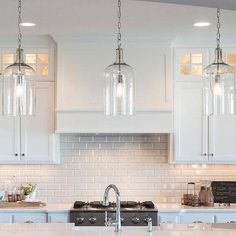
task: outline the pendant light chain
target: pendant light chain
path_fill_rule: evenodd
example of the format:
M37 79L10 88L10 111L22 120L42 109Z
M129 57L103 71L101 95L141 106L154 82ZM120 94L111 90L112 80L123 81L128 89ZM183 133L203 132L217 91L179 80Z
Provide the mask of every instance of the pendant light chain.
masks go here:
M220 31L221 24L220 23L220 10L218 7L217 12L217 33L216 37L217 41L217 48L220 48L220 40L221 36Z
M18 0L18 48L21 49L22 38L21 27L22 20L21 15L22 8L21 4L22 6L22 1L20 0Z
M117 41L118 49L121 49L121 44L122 46L121 41L121 36L122 38L121 31L121 0L118 0L118 25L117 23L118 28Z

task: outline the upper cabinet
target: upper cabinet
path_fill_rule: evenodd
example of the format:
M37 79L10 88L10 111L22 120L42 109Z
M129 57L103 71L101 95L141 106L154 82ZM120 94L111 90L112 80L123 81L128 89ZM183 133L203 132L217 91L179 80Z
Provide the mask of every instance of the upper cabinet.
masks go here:
M115 61L115 51L114 44L110 42L73 40L58 39L58 69L57 73L58 77L57 88L57 126L56 131L60 133L81 132L93 132L97 133L118 132L150 133L157 132L170 132L173 130L172 107L172 81L171 77L172 73L171 52L170 44L160 44L152 42L145 42L141 41L124 43L124 60L134 68L136 77L135 82L135 105L136 115L129 117L108 117L103 114L103 95L104 83L103 72L106 67Z
M44 42L39 44L37 43L33 46L24 46L25 58L25 62L30 65L35 69L36 75L36 115L34 116L10 117L2 116L2 87L0 84L0 138L1 142L0 153L0 164L50 164L59 163L59 142L58 135L55 134L55 81L54 54L55 46ZM5 47L0 45L0 71L3 72L4 68L14 62L15 56L14 47L12 46Z
M175 86L174 99L175 103L174 108L174 125L175 129L174 136L174 150L172 162L177 163L190 163L188 164L201 163L213 164L220 163L236 163L236 116L232 115L204 115L204 103L203 99L204 95L204 84L202 78L202 69L214 59L212 56L213 49L184 49L182 48L175 51ZM234 66L236 65L236 51L232 49L226 49L224 57L227 62Z

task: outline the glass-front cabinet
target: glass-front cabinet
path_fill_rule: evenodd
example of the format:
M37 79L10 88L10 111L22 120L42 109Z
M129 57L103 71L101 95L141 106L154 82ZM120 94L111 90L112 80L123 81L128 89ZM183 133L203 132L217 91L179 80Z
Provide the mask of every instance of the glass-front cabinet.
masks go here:
M205 115L204 96L203 69L214 60L214 49L208 48L176 48L174 53L175 69L174 77L175 75L174 110L174 153L172 161L175 163L187 163L191 164L198 163L206 163L210 164L221 163L236 163L236 115ZM231 48L227 48L223 50L224 52L224 60L235 68L236 72L236 49Z
M207 60L208 50L204 49L192 49L186 48L188 49L179 49L175 51L175 63L174 67L175 75L175 80L178 81L197 81L202 80L202 76L204 67L207 65Z
M25 49L24 52L24 61L34 69L36 73L35 72L36 80L39 81L54 81L54 57L53 55L54 53L52 49L37 49L39 50L31 49ZM16 54L15 55L14 49L9 50L9 49L0 48L0 74L2 75L5 68L10 65L14 63Z
M24 58L25 62L34 68L36 73L36 111L34 116L11 117L11 116L2 116L2 83L0 83L0 139L1 143L0 150L0 164L51 164L59 162L58 156L58 137L54 134L55 128L55 95L54 56L55 47L46 45L45 47L35 45L35 47L24 47ZM15 58L15 47L0 47L0 66L1 80L3 75L2 74L5 68L14 62Z

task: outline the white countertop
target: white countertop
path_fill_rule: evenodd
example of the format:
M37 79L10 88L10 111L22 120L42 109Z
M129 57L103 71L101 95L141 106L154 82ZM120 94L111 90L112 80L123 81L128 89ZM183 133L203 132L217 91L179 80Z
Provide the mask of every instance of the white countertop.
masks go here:
M113 227L76 227L71 224L0 224L0 235L3 236L42 236L78 236L117 236L121 235L122 236L224 236L227 232L227 236L235 236L236 232L236 224L188 224L190 225L182 224L164 224L159 227L153 227L153 232L147 232L147 227L123 227L121 233L115 233Z
M155 204L159 212L194 212L198 211L203 212L226 212L224 211L236 212L236 204L231 204L229 208L229 206L225 206L223 205L219 206L219 204L215 204L214 207L203 207L205 206L200 207L196 207L186 206L179 204L159 204L157 203Z
M180 204L159 204L157 203L155 204L159 212L187 212L194 212L198 211L205 212L228 212L228 211L232 212L236 212L236 204L231 204L231 206L230 207L216 204L215 205L214 207L194 207L184 206ZM47 206L35 208L37 207L31 208L0 208L0 212L52 212L65 212L65 213L70 211L70 210L73 206L73 204L48 204L46 205Z
M0 212L66 212L64 213L69 212L73 205L71 204L47 204L46 206L40 207L35 207L29 208L31 207L13 208L0 208Z

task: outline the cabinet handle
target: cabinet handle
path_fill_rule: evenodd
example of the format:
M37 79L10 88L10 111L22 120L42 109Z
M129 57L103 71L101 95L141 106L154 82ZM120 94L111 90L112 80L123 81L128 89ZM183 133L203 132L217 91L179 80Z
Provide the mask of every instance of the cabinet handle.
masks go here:
M214 153L211 153L210 156L213 157L214 155Z
M200 223L204 223L201 221L193 221L195 222L191 222L195 224L196 222L196 224Z
M206 156L207 156L207 153L204 153L201 155Z
M17 152L16 154L15 152L14 156L18 156Z
M26 155L24 153L20 155L24 157Z
M28 220L30 221L26 221L23 223L33 223L35 222Z

